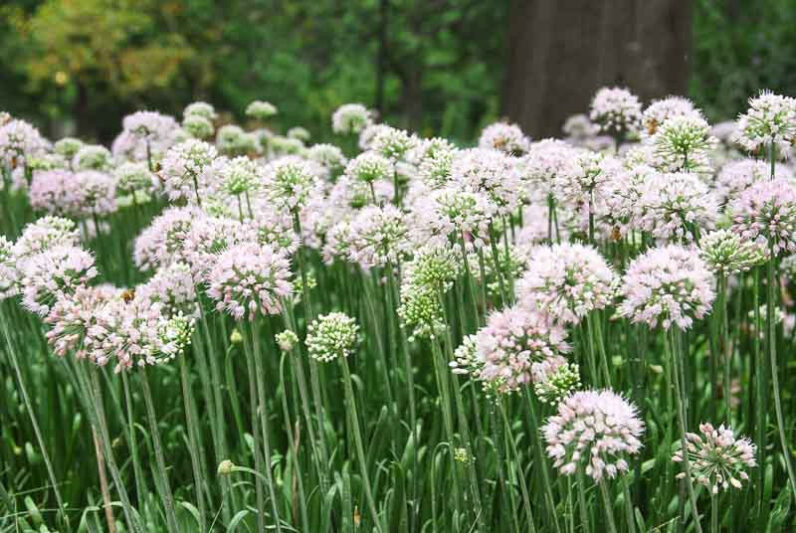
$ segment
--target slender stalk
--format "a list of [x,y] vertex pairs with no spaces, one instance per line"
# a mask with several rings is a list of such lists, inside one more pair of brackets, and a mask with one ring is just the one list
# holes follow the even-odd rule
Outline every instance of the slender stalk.
[[717,494],[710,490],[711,506],[711,533],[719,533],[719,519],[718,498]]
[[617,530],[609,492],[605,479],[603,477],[599,482],[599,486],[605,508],[608,531],[611,533],[616,533]]
[[578,466],[577,471],[578,501],[579,511],[581,523],[581,530],[586,532],[591,531],[589,524],[589,518],[586,501],[585,484],[585,478],[582,466]]
[[179,359],[180,372],[186,422],[186,428],[196,497],[200,520],[200,527],[202,532],[206,531],[206,513],[204,495],[203,490],[205,483],[201,468],[202,456],[199,452],[197,441],[197,422],[194,415],[195,408],[186,360],[183,354]]
[[[265,467],[263,463],[261,437],[259,410],[258,402],[259,403],[257,387],[257,373],[251,346],[251,336],[245,333],[243,337],[244,349],[247,361],[247,369],[249,385],[249,397],[251,408],[252,435],[254,443],[253,450],[255,465],[255,471],[260,474]],[[265,531],[266,525],[265,501],[262,475],[255,477],[255,493],[257,509],[257,521],[258,527],[257,531]]]

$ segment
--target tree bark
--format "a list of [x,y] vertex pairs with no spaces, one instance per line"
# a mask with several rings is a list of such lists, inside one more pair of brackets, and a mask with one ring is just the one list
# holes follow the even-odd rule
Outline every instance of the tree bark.
[[601,86],[626,86],[646,102],[653,98],[685,93],[689,76],[692,0],[513,0],[510,19],[508,68],[503,97],[503,113],[534,138],[559,136],[564,120],[573,114],[588,112],[591,97]]

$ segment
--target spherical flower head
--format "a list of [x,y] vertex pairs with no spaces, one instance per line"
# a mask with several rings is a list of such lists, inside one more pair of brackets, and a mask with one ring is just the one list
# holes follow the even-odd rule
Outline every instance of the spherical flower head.
[[26,225],[21,235],[14,245],[13,254],[17,261],[21,263],[38,254],[56,246],[73,246],[78,244],[80,236],[75,223],[71,220],[55,216],[46,216]]
[[428,287],[438,291],[447,291],[459,273],[460,257],[456,255],[450,247],[425,246],[414,253],[413,260],[406,264],[404,271],[404,279],[411,283]]
[[641,124],[641,105],[637,97],[624,88],[615,87],[611,88],[603,87],[596,93],[591,103],[590,119],[599,125],[602,132],[616,136],[622,136],[638,132]]
[[550,405],[556,405],[581,387],[581,383],[578,364],[569,363],[554,365],[548,365],[538,373],[538,377],[534,383],[534,391],[536,396],[542,403]]
[[291,292],[289,261],[285,255],[269,246],[252,243],[244,243],[230,248],[221,254],[209,274],[209,284],[208,295],[217,302],[215,307],[220,311],[227,312],[237,320],[246,319],[253,320],[257,314],[271,315],[280,313],[282,309],[282,300],[289,297]]
[[541,246],[534,249],[527,270],[517,285],[518,300],[523,305],[549,315],[552,319],[565,324],[577,324],[590,312],[605,308],[612,300],[616,276],[605,260],[595,248],[579,244],[562,243],[549,246]]
[[452,163],[458,150],[454,146],[444,139],[422,140],[411,152],[411,157],[416,168],[416,176],[427,186],[432,189],[437,189],[447,184],[450,180]]
[[654,136],[662,124],[673,117],[690,116],[701,117],[701,113],[695,108],[693,102],[684,97],[676,96],[670,96],[663,99],[653,101],[644,111],[642,115],[642,124],[643,128],[642,133],[648,136]]
[[737,200],[731,203],[729,211],[733,220],[732,230],[737,233],[745,240],[757,241],[771,247],[775,256],[785,251],[792,252],[796,251],[796,187],[791,181],[776,179],[757,182],[741,193]]
[[659,242],[668,242],[672,241],[691,242],[699,230],[709,230],[714,227],[719,208],[718,198],[710,191],[705,183],[696,174],[686,173],[653,173],[647,175],[641,187],[635,220],[638,228],[650,234]]
[[395,264],[410,253],[411,246],[405,216],[399,209],[392,205],[383,206],[365,206],[352,221],[352,232],[354,236],[354,243],[351,253],[351,259],[366,268]]
[[409,150],[413,148],[416,141],[408,132],[400,129],[385,126],[378,131],[370,143],[370,149],[393,161],[401,159]]
[[[771,168],[769,162],[749,158],[745,158],[729,162],[721,168],[717,175],[715,185],[716,194],[725,202],[730,202],[734,200],[745,190],[756,182],[770,179]],[[785,165],[777,163],[774,170],[774,179],[794,180],[794,172]]]
[[578,158],[581,152],[566,142],[555,139],[544,139],[530,145],[529,152],[522,160],[519,170],[528,187],[534,191],[542,192],[538,200],[545,200],[556,180],[564,176],[576,176],[579,171]]
[[19,275],[13,250],[13,243],[7,239],[4,235],[0,235],[0,301],[16,296],[19,291]]
[[499,215],[506,215],[514,212],[520,201],[522,193],[519,174],[514,160],[499,151],[476,148],[477,149],[462,150],[457,153],[451,165],[451,180],[461,187],[486,194],[497,207]]
[[182,239],[181,256],[190,266],[194,277],[198,280],[206,281],[208,272],[216,262],[218,256],[231,247],[247,242],[253,242],[257,237],[252,228],[243,224],[235,219],[223,217],[196,216],[185,234],[180,226],[175,227],[175,237],[179,235]]
[[4,163],[12,168],[19,166],[25,161],[27,157],[42,151],[46,148],[47,143],[36,128],[23,120],[12,119],[4,124],[0,125],[0,158]]
[[334,133],[346,135],[358,134],[363,131],[366,127],[372,124],[371,116],[368,110],[364,105],[356,103],[349,103],[341,106],[333,113],[332,120],[332,128]]
[[252,193],[259,187],[260,178],[258,165],[252,160],[244,156],[239,156],[230,160],[219,170],[218,175],[221,181],[221,188],[228,194],[235,196]]
[[108,149],[103,146],[97,145],[85,145],[77,151],[72,160],[72,165],[75,170],[91,170],[104,171],[111,168],[113,161],[113,157]]
[[157,112],[149,111],[138,111],[123,118],[123,129],[142,139],[145,139],[151,142],[162,140],[164,135],[177,127],[176,121],[171,117]]
[[486,326],[479,331],[476,336],[477,353],[483,364],[477,378],[489,384],[491,389],[501,393],[509,393],[517,390],[524,385],[532,383],[536,367],[549,364],[554,359],[556,364],[563,361],[562,354],[568,353],[571,349],[566,340],[566,331],[562,326],[554,324],[548,317],[522,307],[512,307],[489,316]]
[[112,298],[116,297],[116,291],[108,286],[92,287],[81,286],[76,288],[73,294],[58,299],[43,321],[52,327],[46,334],[47,343],[52,347],[54,354],[60,357],[64,357],[70,352],[74,352],[75,357],[79,359],[88,358],[89,350],[84,341],[93,328],[97,328],[102,307]]
[[332,175],[336,175],[340,170],[346,167],[347,161],[345,156],[340,148],[334,145],[321,143],[312,146],[306,150],[305,155],[309,160],[320,164]]
[[580,142],[593,138],[599,133],[600,129],[599,125],[592,123],[588,116],[584,114],[576,114],[567,118],[562,128],[563,133],[573,140]]
[[[699,433],[686,433],[686,453],[690,467],[692,479],[696,482],[704,486],[714,494],[732,488],[741,489],[743,481],[749,481],[747,470],[757,466],[755,458],[756,446],[747,438],[736,438],[732,429],[721,425],[718,429],[709,423],[701,423],[699,429]],[[682,448],[674,453],[673,460],[678,463],[683,462],[684,458]],[[681,473],[676,477],[681,478],[685,477],[685,473]]]
[[157,186],[157,179],[153,173],[149,171],[147,164],[144,162],[125,162],[116,167],[113,174],[116,180],[116,184],[119,191],[130,193],[141,191],[142,192],[152,192]]
[[479,138],[478,144],[479,148],[498,150],[508,155],[516,156],[520,156],[526,153],[529,148],[530,142],[518,125],[499,122],[490,125],[484,128]]
[[369,183],[384,179],[391,179],[394,171],[394,165],[390,160],[376,152],[368,151],[359,155],[348,163],[345,170],[345,174],[353,180],[357,180]]
[[688,330],[693,324],[694,319],[702,319],[710,310],[715,296],[714,289],[715,281],[707,265],[700,256],[698,250],[688,249],[678,245],[669,245],[651,249],[631,262],[624,276],[621,288],[623,300],[618,309],[618,314],[628,318],[635,323],[647,323],[652,329],[659,326],[666,330],[674,326],[682,330]]
[[736,142],[749,152],[764,153],[773,144],[779,156],[787,156],[791,146],[796,139],[796,99],[775,94],[769,91],[763,91],[758,97],[750,98],[747,113],[739,116],[737,124]]
[[72,187],[79,193],[76,204],[71,207],[71,212],[77,215],[88,217],[96,215],[105,215],[116,211],[116,189],[117,183],[113,176],[106,173],[92,170],[85,170],[74,174]]
[[735,142],[738,130],[738,123],[735,121],[729,120],[731,121],[724,121],[713,125],[710,134],[720,140],[723,144],[728,146]]
[[306,344],[310,357],[320,362],[330,362],[336,359],[348,357],[355,351],[358,341],[359,327],[354,319],[341,312],[333,312],[328,314],[320,316],[309,325],[306,340]]
[[211,138],[215,130],[212,121],[203,116],[194,114],[185,117],[182,122],[182,128],[193,137],[199,139],[206,139]]
[[561,167],[555,174],[553,180],[553,189],[555,197],[559,200],[576,205],[587,205],[602,196],[600,188],[621,170],[621,163],[615,158],[599,153],[586,150],[578,150],[570,164]]
[[176,262],[159,268],[151,278],[136,289],[136,298],[154,304],[159,304],[166,315],[171,316],[181,315],[194,316],[198,315],[196,287],[196,282],[193,277],[190,266],[182,262]]
[[313,190],[321,185],[316,169],[311,163],[296,157],[283,157],[266,165],[264,169],[264,188],[266,196],[277,207],[294,213],[305,206],[309,199]]
[[82,196],[79,191],[75,190],[73,173],[66,170],[57,169],[51,170],[34,172],[28,191],[29,201],[34,210],[43,211],[52,214],[71,214],[71,207],[79,203]]
[[424,338],[435,338],[444,332],[448,326],[444,320],[443,311],[437,290],[431,286],[414,283],[406,279],[402,284],[400,292],[400,305],[397,311],[401,321],[402,327],[409,331],[409,342]]
[[413,225],[412,230],[419,234],[413,239],[420,243],[425,239],[441,239],[446,243],[449,239],[457,243],[461,240],[470,239],[465,243],[469,247],[481,248],[489,239],[489,225],[497,209],[486,195],[456,186],[448,186],[431,192],[428,197],[419,199],[413,207],[413,215],[417,223]]
[[278,157],[288,155],[302,155],[306,149],[304,142],[298,139],[277,135],[273,135],[268,141],[267,145],[273,156]]
[[216,144],[220,152],[226,155],[232,156],[237,155],[244,155],[258,150],[258,142],[255,136],[247,133],[237,125],[227,124],[218,129],[216,137]]
[[84,145],[82,141],[76,138],[66,137],[55,142],[53,146],[54,153],[61,155],[67,159],[71,160]]
[[72,295],[78,287],[84,286],[97,275],[93,257],[90,253],[75,246],[59,245],[42,252],[25,261],[21,274],[22,304],[26,309],[43,317],[49,313],[51,307],[59,298]]
[[216,149],[206,142],[194,139],[190,139],[171,147],[166,153],[163,159],[161,173],[164,183],[164,187],[170,200],[191,199],[195,197],[197,185],[201,187],[206,184],[207,178],[206,174],[218,156]]
[[580,468],[596,482],[606,477],[613,478],[629,469],[628,457],[639,453],[642,444],[639,438],[644,430],[644,423],[639,419],[635,405],[609,390],[578,391],[558,403],[557,414],[550,417],[541,430],[547,445],[547,453],[553,460],[554,467],[563,475],[574,475]]
[[288,329],[281,332],[275,335],[275,338],[277,345],[281,351],[285,353],[289,353],[298,345],[299,341],[298,335],[293,331]]
[[669,171],[683,171],[706,172],[710,170],[709,153],[717,146],[717,139],[711,136],[710,126],[702,117],[696,114],[673,116],[662,124],[650,140],[654,147],[656,156],[660,159],[659,167]]
[[267,101],[255,100],[248,105],[245,111],[246,116],[250,117],[256,120],[265,120],[274,116],[278,113],[277,107]]
[[753,267],[761,264],[767,260],[767,249],[756,242],[743,240],[738,234],[726,229],[711,232],[704,236],[700,243],[701,257],[715,273],[726,277],[730,275],[748,271]]
[[137,267],[143,270],[153,270],[176,261],[185,259],[185,249],[187,238],[195,221],[202,217],[202,213],[194,207],[173,207],[165,210],[151,222],[150,226],[144,229],[134,242],[134,261]]
[[209,121],[213,121],[217,118],[217,114],[214,108],[211,104],[201,101],[197,101],[186,106],[183,112],[183,117],[186,118],[193,116],[201,117]]
[[296,126],[289,129],[286,134],[287,138],[296,139],[303,142],[307,142],[311,137],[310,132],[306,129],[300,126]]

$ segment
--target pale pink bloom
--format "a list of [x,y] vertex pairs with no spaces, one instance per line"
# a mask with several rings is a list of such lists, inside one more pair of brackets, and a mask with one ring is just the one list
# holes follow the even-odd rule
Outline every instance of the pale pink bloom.
[[12,119],[0,126],[0,162],[13,168],[23,166],[29,158],[45,151],[48,145],[46,141],[35,127],[25,121],[17,119]]
[[753,240],[771,247],[775,256],[786,251],[791,253],[796,252],[796,185],[788,180],[777,179],[760,181],[747,188],[729,207],[733,223],[732,230],[746,240]]
[[357,213],[350,224],[353,237],[353,245],[350,250],[350,258],[352,262],[360,264],[364,268],[370,268],[378,266],[385,266],[389,263],[394,265],[409,255],[412,250],[408,227],[403,213],[393,205],[383,206],[366,206]]
[[192,276],[190,265],[180,262],[175,262],[158,269],[150,279],[135,289],[136,299],[154,304],[160,304],[163,312],[168,316],[182,314],[186,316],[194,316],[198,318],[199,311],[196,290],[197,280]]
[[518,206],[523,194],[520,177],[517,167],[516,160],[496,150],[476,148],[457,152],[451,164],[451,180],[461,188],[484,194],[496,205],[498,215],[507,215],[513,213]]
[[74,186],[74,174],[67,170],[56,169],[52,170],[34,172],[28,192],[31,207],[36,210],[45,211],[50,214],[62,215],[70,213],[71,206],[80,203],[73,197],[80,192]]
[[263,185],[265,197],[277,208],[292,212],[303,209],[316,189],[322,188],[323,184],[318,165],[295,156],[287,156],[278,159],[265,166],[263,170]]
[[255,229],[248,223],[242,223],[232,218],[203,216],[197,213],[185,234],[181,230],[177,231],[182,241],[182,249],[179,255],[180,259],[190,265],[193,276],[199,281],[207,281],[207,275],[219,256],[229,248],[245,242],[253,242],[256,238]]
[[13,243],[7,239],[4,235],[0,235],[0,301],[16,296],[19,291],[19,273],[13,251]]
[[525,154],[529,148],[530,142],[518,125],[501,122],[497,122],[485,127],[482,131],[478,143],[478,148],[498,150],[508,155],[517,156]]
[[187,260],[185,253],[186,240],[195,222],[206,215],[194,207],[172,207],[165,210],[151,222],[134,241],[133,258],[137,267],[143,270],[152,270],[177,260]]
[[45,216],[25,226],[21,235],[13,246],[13,256],[20,266],[28,259],[50,248],[61,245],[68,246],[77,245],[80,239],[80,235],[76,228],[76,224],[72,220],[54,216]]
[[547,453],[553,460],[554,465],[562,475],[574,475],[579,469],[596,481],[601,481],[604,477],[613,478],[629,469],[628,458],[640,452],[642,444],[639,438],[644,430],[644,423],[639,419],[636,406],[608,389],[575,392],[559,403],[556,415],[550,417],[541,429],[547,444]]
[[170,200],[185,199],[192,202],[195,198],[198,190],[200,191],[207,186],[210,179],[209,172],[218,155],[216,149],[210,144],[200,140],[190,139],[171,147],[166,153],[163,159],[160,174],[163,180],[165,190]]
[[545,139],[531,144],[527,155],[523,158],[518,166],[518,171],[527,189],[526,195],[531,201],[546,202],[548,194],[552,191],[554,184],[559,177],[576,175],[578,171],[578,158],[580,151],[566,142],[555,139]]
[[[717,175],[715,185],[716,194],[725,202],[730,202],[738,198],[741,193],[756,182],[770,179],[771,168],[769,162],[748,158],[729,162],[721,168]],[[794,172],[786,166],[778,163],[775,166],[775,179],[794,180]]]
[[95,287],[78,287],[73,294],[58,299],[43,321],[53,327],[46,334],[47,342],[52,346],[54,354],[63,358],[69,352],[73,350],[76,358],[81,359],[88,357],[88,351],[84,341],[88,331],[97,325],[100,308],[117,295],[119,291],[107,285]]
[[97,275],[93,256],[88,252],[77,247],[68,245],[59,245],[48,249],[32,257],[22,265],[21,272],[22,304],[28,310],[41,316],[46,316],[52,306],[59,298],[72,295],[77,288],[84,286]]
[[695,108],[693,102],[684,97],[676,96],[670,96],[663,99],[655,100],[645,109],[642,115],[642,124],[643,126],[642,135],[654,135],[662,124],[670,118],[680,116],[693,116],[701,118],[702,114],[699,110]]
[[750,98],[748,111],[738,117],[735,141],[748,151],[766,156],[773,143],[777,157],[788,157],[793,143],[796,138],[796,99],[789,97],[775,94],[769,91],[762,91],[759,96]]
[[618,309],[618,314],[628,318],[635,323],[645,323],[654,328],[659,326],[668,330],[672,325],[682,330],[690,329],[695,319],[701,319],[710,311],[715,295],[713,288],[716,284],[713,276],[697,250],[684,248],[678,245],[670,245],[651,249],[631,262],[623,278],[621,289],[623,300]]
[[611,135],[624,135],[638,132],[641,125],[641,105],[637,97],[624,88],[614,87],[604,87],[597,91],[591,103],[590,120],[600,125],[601,131]]

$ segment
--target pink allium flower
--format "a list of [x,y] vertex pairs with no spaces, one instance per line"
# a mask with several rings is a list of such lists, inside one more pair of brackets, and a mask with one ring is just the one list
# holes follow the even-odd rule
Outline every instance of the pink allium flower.
[[796,138],[796,99],[775,94],[769,91],[762,91],[758,97],[749,98],[749,108],[746,114],[741,114],[738,119],[735,141],[750,152],[766,152],[773,142],[778,156],[785,157],[789,155],[791,146]]
[[97,275],[93,257],[90,253],[75,246],[59,245],[42,252],[25,261],[21,273],[22,303],[25,308],[41,316],[46,316],[52,306],[59,298],[73,294],[78,287],[84,286]]
[[118,291],[108,285],[94,287],[78,287],[73,294],[59,298],[43,321],[53,327],[46,334],[47,341],[53,349],[54,354],[62,358],[69,352],[74,350],[76,358],[81,359],[89,357],[87,348],[84,344],[84,340],[91,329],[99,326],[98,321],[101,307],[117,295]]
[[286,156],[267,164],[263,171],[264,177],[264,192],[266,197],[275,207],[291,212],[302,209],[306,205],[314,190],[322,186],[322,182],[319,175],[317,166],[296,156]]
[[170,148],[163,157],[161,174],[164,181],[164,186],[170,200],[186,199],[192,201],[196,195],[196,187],[200,190],[207,185],[209,179],[208,172],[218,155],[216,149],[206,142],[194,139],[189,139]]
[[181,262],[176,262],[159,268],[149,280],[136,288],[136,298],[153,304],[160,304],[163,313],[169,316],[181,314],[187,316],[197,316],[199,311],[196,303],[197,299],[196,288],[197,282],[192,275],[190,266]]
[[498,214],[507,215],[515,211],[522,197],[522,190],[520,179],[515,160],[499,151],[479,148],[459,151],[453,159],[451,167],[451,180],[462,189],[466,189],[485,194],[497,207]]
[[518,125],[500,122],[496,122],[486,127],[482,131],[478,143],[478,148],[487,149],[498,150],[508,155],[517,156],[525,154],[529,148],[530,142]]
[[207,274],[215,263],[218,256],[228,249],[241,243],[254,241],[256,236],[252,228],[234,219],[223,217],[200,216],[195,217],[186,233],[182,235],[182,250],[181,255],[185,262],[190,265],[193,274],[197,280],[207,281]]
[[597,250],[592,247],[579,244],[562,243],[549,246],[540,246],[532,249],[528,269],[518,283],[517,288],[518,301],[524,306],[537,309],[560,323],[577,324],[591,311],[605,308],[611,302],[615,280],[615,274]]
[[80,236],[73,221],[64,218],[53,216],[46,216],[26,225],[21,235],[14,245],[13,250],[14,259],[20,264],[26,260],[50,248],[61,245],[68,246],[73,246],[78,244]]
[[538,313],[519,307],[513,307],[505,310],[496,312],[489,316],[486,326],[479,331],[476,336],[477,357],[481,360],[480,370],[476,378],[487,383],[489,388],[505,394],[517,390],[524,384],[530,384],[536,375],[551,364],[561,364],[565,361],[562,355],[569,352],[571,348],[566,341],[566,332],[563,327],[553,324],[551,320]]
[[585,141],[594,138],[600,131],[599,125],[594,125],[586,114],[576,114],[570,116],[566,119],[562,128],[563,133],[568,137],[568,143],[579,145]]
[[78,192],[74,186],[74,174],[68,170],[54,169],[54,170],[34,172],[28,193],[32,209],[43,211],[52,214],[69,214],[70,207],[78,203],[73,196]]
[[754,240],[772,247],[775,255],[785,251],[796,252],[796,185],[791,181],[780,179],[757,182],[742,192],[738,198],[730,206],[729,211],[733,220],[732,230],[747,240]]
[[577,160],[580,152],[568,143],[555,139],[545,139],[531,144],[528,153],[522,160],[518,169],[529,190],[527,194],[531,199],[541,202],[545,200],[559,176],[569,176],[577,174],[578,170]]
[[155,218],[148,227],[144,229],[134,242],[134,261],[137,267],[144,270],[154,269],[178,260],[185,260],[185,252],[186,240],[195,221],[206,215],[194,207],[173,207],[164,210],[162,214]]
[[[700,434],[686,433],[686,451],[693,480],[703,485],[714,494],[718,494],[720,490],[726,490],[732,487],[738,489],[742,489],[742,481],[748,481],[749,477],[746,470],[756,466],[755,454],[756,446],[747,438],[736,439],[732,429],[722,425],[717,429],[709,423],[702,423],[699,427]],[[679,463],[683,461],[683,449],[674,452],[673,460]],[[681,478],[685,477],[685,473],[681,473],[676,477]]]
[[572,164],[567,165],[562,171],[556,173],[553,183],[554,194],[558,200],[576,205],[587,205],[591,198],[595,203],[602,195],[602,187],[616,174],[621,171],[621,163],[615,158],[598,153],[585,150],[576,151]]
[[712,274],[705,263],[701,258],[698,250],[688,249],[678,245],[670,245],[651,249],[631,262],[623,279],[621,291],[624,298],[618,310],[619,315],[629,318],[635,323],[645,323],[654,328],[660,326],[666,329],[675,326],[683,330],[690,328],[694,319],[701,319],[710,311],[715,295],[713,288],[715,284]]
[[351,224],[352,234],[354,238],[353,246],[350,252],[351,260],[365,268],[397,263],[411,252],[412,245],[409,239],[409,232],[404,215],[399,209],[392,205],[383,206],[366,206],[356,215]]
[[371,183],[382,180],[393,178],[394,166],[392,161],[376,152],[372,151],[362,153],[349,162],[345,170],[346,175],[353,181],[361,181],[367,183]]
[[663,99],[655,100],[645,109],[642,115],[642,123],[643,127],[642,134],[650,136],[655,134],[660,126],[670,118],[682,116],[689,116],[702,117],[701,112],[695,108],[693,102],[684,97],[676,96],[670,96]]
[[595,210],[600,226],[606,226],[613,233],[617,232],[621,235],[626,235],[634,227],[640,225],[636,219],[639,214],[639,202],[646,182],[650,176],[656,173],[652,168],[644,165],[638,165],[629,169],[620,171],[612,174],[607,182],[602,185],[601,194],[598,198]]
[[291,290],[289,261],[284,254],[276,251],[270,246],[262,246],[251,243],[245,243],[230,248],[220,256],[209,274],[209,283],[208,295],[217,302],[216,309],[230,313],[237,321],[246,318],[252,320],[257,313],[268,314],[278,314],[282,308],[281,300],[290,296]]
[[22,165],[29,157],[45,150],[47,146],[47,142],[41,135],[37,129],[25,121],[16,119],[12,119],[4,124],[0,125],[0,161],[11,168]]
[[467,247],[480,248],[489,242],[489,225],[497,209],[486,195],[456,186],[448,186],[431,192],[429,196],[418,198],[412,207],[413,224],[410,229],[414,242],[435,241],[442,245],[452,241],[457,244],[465,238]]
[[[715,189],[717,194],[726,202],[734,200],[745,190],[758,181],[770,180],[770,164],[764,161],[747,158],[729,162],[723,166],[716,177]],[[794,172],[785,165],[777,163],[775,167],[775,179],[794,180]]]
[[117,181],[117,187],[120,192],[125,193],[131,193],[139,191],[149,193],[159,188],[159,182],[153,173],[150,172],[145,162],[124,162],[114,169],[113,174]]
[[77,202],[71,209],[72,212],[83,216],[104,215],[116,211],[116,181],[110,174],[91,170],[76,172],[70,186],[76,192],[70,196]]
[[13,251],[13,243],[7,239],[4,235],[0,235],[0,301],[17,295],[19,291],[18,283],[19,281],[19,275]]
[[374,151],[388,158],[392,161],[397,161],[403,158],[406,153],[414,147],[415,143],[415,139],[406,131],[388,126],[383,125],[375,134],[370,143],[369,149]]
[[582,467],[586,475],[597,481],[602,480],[605,476],[612,478],[628,470],[627,456],[638,454],[642,446],[639,438],[644,430],[644,423],[638,418],[637,407],[608,389],[576,392],[559,402],[556,415],[550,417],[541,430],[547,443],[547,453],[553,460],[554,465],[562,475],[573,475]]
[[624,135],[639,131],[641,123],[641,105],[637,97],[626,89],[617,87],[610,88],[604,87],[596,93],[591,103],[590,120],[600,125],[601,131],[613,135]]
[[[289,213],[285,211],[270,209],[267,200],[261,200],[255,203],[255,216],[250,220],[245,222],[248,232],[252,234],[252,239],[261,244],[267,244],[278,250],[284,251],[288,255],[293,254],[298,248],[300,240],[293,227],[293,219]],[[301,229],[305,229],[304,224]]]
[[345,219],[334,224],[326,234],[326,241],[323,246],[322,253],[324,262],[328,265],[332,264],[336,259],[347,260],[349,259],[354,242],[354,236],[350,220]]
[[686,173],[651,173],[646,175],[640,190],[640,196],[637,203],[637,213],[635,217],[635,225],[641,230],[647,232],[660,242],[668,242],[672,241],[691,242],[697,230],[709,230],[713,228],[719,211],[719,203],[717,198],[697,175]]
[[173,130],[179,127],[178,124],[174,118],[157,112],[149,111],[138,111],[124,117],[123,122],[123,129],[142,139],[152,142],[159,142],[169,137]]

